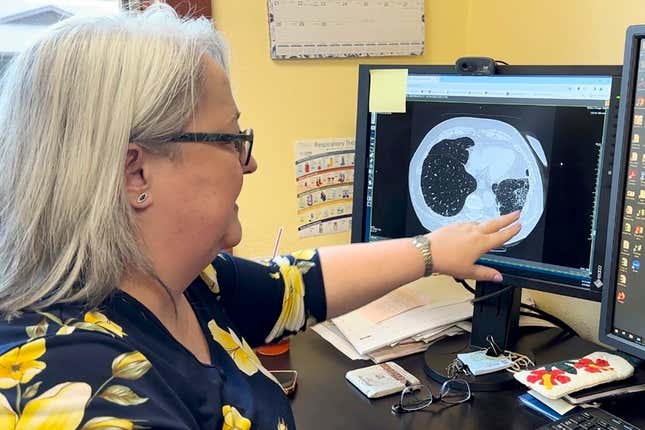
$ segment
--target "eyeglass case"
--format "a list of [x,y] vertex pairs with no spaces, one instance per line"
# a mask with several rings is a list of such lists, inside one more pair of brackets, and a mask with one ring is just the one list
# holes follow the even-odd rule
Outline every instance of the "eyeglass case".
[[345,376],[347,380],[351,383],[369,398],[377,398],[400,392],[408,385],[415,385],[421,382],[414,376],[392,361],[348,371]]
[[528,370],[518,372],[514,374],[515,379],[549,399],[558,399],[568,394],[587,388],[606,383],[625,379],[633,375],[635,369],[630,363],[620,356],[604,352],[595,352],[581,358],[561,361]]

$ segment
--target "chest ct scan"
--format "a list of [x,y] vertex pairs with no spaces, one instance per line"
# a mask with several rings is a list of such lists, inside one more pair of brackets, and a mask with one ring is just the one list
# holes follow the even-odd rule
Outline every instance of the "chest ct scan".
[[442,122],[430,130],[423,139],[410,162],[409,175],[409,193],[415,213],[423,226],[430,231],[454,222],[479,222],[518,210],[522,211],[519,221],[522,225],[521,232],[504,245],[510,246],[518,243],[528,236],[536,226],[544,210],[547,175],[547,161],[541,143],[528,132],[521,132],[511,125],[500,120],[471,117],[457,117]]

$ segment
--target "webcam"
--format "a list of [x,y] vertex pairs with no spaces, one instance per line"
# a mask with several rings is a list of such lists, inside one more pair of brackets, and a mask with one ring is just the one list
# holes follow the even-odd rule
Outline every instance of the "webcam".
[[457,72],[463,75],[467,75],[486,76],[495,74],[495,61],[493,58],[483,57],[461,57],[456,62],[456,68]]

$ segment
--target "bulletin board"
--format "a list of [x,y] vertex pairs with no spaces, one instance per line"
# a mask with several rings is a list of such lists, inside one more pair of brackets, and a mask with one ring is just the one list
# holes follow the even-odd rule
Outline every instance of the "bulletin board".
[[347,57],[422,55],[424,50],[425,28],[424,0],[366,0],[344,1],[322,0],[269,0],[268,4],[271,53],[272,59],[293,59]]

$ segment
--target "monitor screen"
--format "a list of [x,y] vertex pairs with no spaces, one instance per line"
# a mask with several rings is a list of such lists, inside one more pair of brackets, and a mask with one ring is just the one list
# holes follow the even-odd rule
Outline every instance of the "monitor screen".
[[609,248],[610,255],[607,260],[612,262],[613,268],[610,279],[611,287],[603,300],[603,320],[607,319],[607,309],[611,311],[605,325],[605,335],[611,334],[614,342],[603,339],[612,345],[645,358],[645,312],[645,267],[640,267],[644,264],[645,230],[645,71],[645,27],[640,27],[640,34],[628,36],[624,81],[626,85],[622,94],[624,99],[619,126],[619,140],[616,159],[616,179],[614,190],[617,202],[611,231],[615,232],[613,246]]
[[617,68],[580,73],[534,68],[515,69],[509,66],[504,74],[489,76],[466,76],[429,69],[408,71],[405,113],[367,113],[362,125],[359,111],[359,127],[367,127],[369,133],[357,133],[357,159],[361,147],[365,146],[365,182],[363,191],[356,187],[355,194],[365,193],[360,209],[356,205],[353,228],[361,228],[360,237],[354,232],[354,241],[370,241],[411,236],[433,230],[454,222],[482,221],[517,210],[522,210],[520,233],[500,248],[484,256],[481,263],[496,267],[506,274],[532,282],[521,286],[539,288],[538,280],[551,289],[563,284],[582,292],[599,293],[598,266],[604,257],[604,237],[598,224],[606,222],[607,196],[598,191],[609,187],[604,168],[608,152],[612,92],[616,91]]

